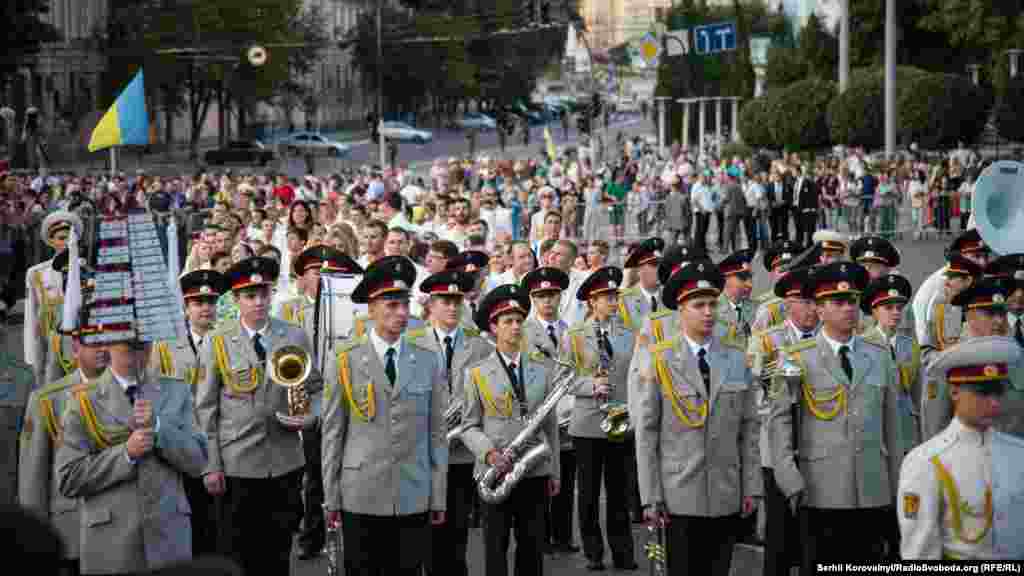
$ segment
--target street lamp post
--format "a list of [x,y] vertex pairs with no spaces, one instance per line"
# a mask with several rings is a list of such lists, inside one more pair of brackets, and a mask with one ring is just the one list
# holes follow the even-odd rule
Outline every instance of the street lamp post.
[[885,39],[885,56],[884,121],[885,153],[887,158],[891,158],[895,152],[896,112],[896,35],[895,12],[895,0],[886,0]]
[[387,167],[387,158],[385,138],[383,134],[384,123],[383,100],[383,61],[382,38],[382,16],[383,0],[377,0],[376,11],[377,55],[377,64],[376,68],[377,84],[376,105],[378,112],[378,132],[379,154],[380,164],[382,169]]

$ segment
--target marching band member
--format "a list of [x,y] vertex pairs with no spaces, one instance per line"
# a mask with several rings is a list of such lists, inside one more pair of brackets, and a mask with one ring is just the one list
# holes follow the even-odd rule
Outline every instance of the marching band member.
[[76,327],[69,335],[76,368],[73,372],[32,392],[28,400],[19,450],[18,483],[18,503],[52,525],[60,535],[65,546],[62,576],[76,576],[79,572],[79,548],[81,529],[78,501],[64,497],[59,490],[59,475],[55,465],[55,456],[63,435],[62,416],[72,389],[81,384],[89,384],[101,376],[107,367],[108,355],[103,346],[87,344],[82,341],[80,328]]
[[758,422],[752,378],[739,343],[715,334],[716,308],[724,280],[714,264],[706,260],[697,260],[678,270],[663,288],[663,304],[678,311],[678,330],[669,340],[638,350],[640,379],[637,386],[636,443],[641,493],[647,522],[663,524],[666,531],[667,574],[729,575],[733,546],[743,531],[742,519],[754,513],[762,492],[757,467]]
[[[53,268],[53,259],[31,266],[26,273],[26,295],[24,307],[24,358],[26,363],[32,366],[36,381],[33,387],[39,387],[45,384],[45,363],[50,339],[60,322],[63,301],[62,278],[60,273]],[[70,235],[74,233],[81,238],[83,228],[80,218],[75,214],[65,211],[57,211],[50,214],[43,220],[40,231],[43,242],[59,253],[66,249]]]
[[[70,387],[62,422],[63,433],[56,455],[60,492],[66,498],[80,500],[81,517],[80,564],[82,574],[138,574],[192,558],[192,545],[189,509],[183,487],[184,476],[198,476],[207,465],[208,440],[194,425],[195,417],[190,390],[183,380],[159,376],[149,365],[152,344],[122,341],[102,343],[109,351],[109,369],[94,380]],[[79,326],[87,343],[92,344],[90,331],[101,331],[101,326]]]
[[897,372],[889,351],[854,334],[859,321],[858,299],[867,283],[867,271],[853,262],[836,262],[811,269],[807,285],[808,295],[813,296],[822,325],[817,336],[783,350],[783,358],[801,371],[799,376],[775,375],[770,392],[772,406],[769,418],[776,483],[787,498],[792,511],[799,516],[802,552],[801,574],[813,574],[816,562],[881,558],[881,537],[866,537],[863,526],[884,526],[894,503],[892,475],[897,474],[904,444],[899,425]]
[[277,263],[270,258],[252,257],[234,264],[225,275],[239,307],[239,319],[221,323],[204,341],[199,363],[207,369],[196,390],[196,409],[201,429],[209,440],[209,461],[202,473],[208,494],[221,497],[222,513],[218,519],[218,552],[235,560],[247,572],[290,573],[292,534],[298,527],[301,516],[301,483],[304,458],[299,431],[314,424],[321,380],[314,367],[304,386],[311,408],[308,417],[291,416],[287,391],[270,380],[267,371],[273,369],[269,356],[280,346],[293,345],[309,352],[312,348],[303,330],[269,315],[271,291],[279,272]]
[[[636,340],[638,347],[643,337],[648,342],[660,342],[671,338],[673,334],[678,333],[677,320],[678,312],[662,304],[657,310],[648,314],[642,318]],[[667,249],[659,262],[657,272],[659,285],[664,286],[672,274],[694,260],[706,259],[706,255],[685,245],[676,245]],[[630,375],[635,374],[631,368]]]
[[[229,290],[227,279],[216,270],[200,269],[184,274],[179,281],[183,297],[188,330],[188,339],[184,341],[158,342],[153,348],[153,356],[151,360],[159,369],[161,376],[186,380],[189,386],[191,396],[194,401],[198,383],[205,379],[205,367],[201,362],[201,353],[205,339],[213,329],[216,319],[216,306],[218,298]],[[184,481],[184,488],[191,508],[192,548],[194,557],[216,552],[217,535],[214,502],[207,491],[201,477],[186,477]]]
[[1024,254],[1008,254],[993,260],[987,267],[984,273],[1005,278],[1009,281],[1011,291],[1007,298],[1007,303],[1009,332],[1020,346],[1024,346],[1024,328],[1021,323],[1021,317],[1024,313]]
[[[464,424],[468,427],[462,439],[476,457],[476,474],[482,474],[488,467],[494,467],[502,478],[517,465],[503,454],[504,449],[523,429],[531,416],[554,389],[554,371],[542,355],[522,350],[522,328],[531,307],[527,292],[515,285],[507,284],[491,290],[481,303],[477,320],[480,329],[494,335],[496,351],[479,363],[466,369]],[[560,455],[557,410],[551,410],[539,425],[536,442],[547,444],[552,456],[532,470],[513,487],[507,499],[498,503],[484,503],[485,573],[489,576],[506,576],[508,572],[508,554],[511,532],[515,533],[515,550],[514,573],[520,576],[539,576],[543,574],[544,506],[548,498],[559,494]]]
[[[44,384],[51,384],[70,374],[75,373],[78,368],[74,352],[73,354],[72,334],[63,333],[58,329],[53,329],[50,333],[45,350]],[[52,259],[52,269],[58,272],[62,277],[61,294],[66,293],[67,274],[69,267],[69,250],[64,249]],[[83,274],[87,273],[83,268]],[[82,287],[88,289],[87,285]]]
[[[919,407],[922,372],[920,349],[912,337],[900,331],[901,323],[907,316],[903,313],[912,293],[911,285],[907,279],[897,274],[887,274],[871,280],[865,289],[860,305],[864,315],[873,319],[872,326],[862,333],[864,340],[889,350],[898,371],[898,387],[897,400],[900,415],[898,422],[904,442],[901,452],[904,457],[914,447],[920,443]],[[888,558],[894,560],[899,560],[899,522],[891,518],[883,528],[888,546]],[[894,492],[898,478],[893,476],[889,478],[894,484]]]
[[622,291],[619,296],[620,307],[619,311],[626,326],[635,331],[643,324],[642,319],[660,308],[660,285],[658,275],[658,267],[666,243],[660,238],[656,237],[647,239],[635,247],[624,262],[624,270],[636,269],[638,273],[638,284]]
[[[527,291],[532,301],[531,312],[523,326],[526,350],[535,352],[538,347],[546,349],[555,358],[562,357],[565,352],[562,348],[563,337],[568,327],[565,322],[558,318],[558,308],[563,292],[570,284],[569,276],[556,267],[541,267],[530,272],[524,278],[521,288]],[[551,498],[548,507],[548,541],[553,550],[572,553],[580,549],[573,543],[572,517],[574,512],[576,463],[575,449],[570,436],[563,427],[560,431],[560,477],[563,483],[559,494]],[[574,401],[570,394],[566,394],[561,400],[557,409],[559,422],[567,415],[571,417]]]
[[[912,305],[918,342],[923,346],[928,336],[930,314],[934,307],[934,301],[943,297],[945,293],[947,267],[943,266],[926,279],[918,288],[915,294]],[[974,263],[979,269],[984,269],[991,259],[991,252],[985,244],[977,230],[972,228],[960,234],[946,249],[946,260],[949,261],[954,254],[961,256]]]
[[[281,316],[285,321],[296,325],[304,330],[307,339],[315,347],[310,353],[316,365],[321,366],[319,356],[322,342],[331,335],[321,334],[317,343],[315,308],[321,280],[321,271],[355,275],[364,273],[362,267],[350,257],[331,247],[324,245],[317,245],[306,249],[295,258],[292,264],[300,293],[296,298],[285,301],[281,306]],[[303,497],[303,512],[302,529],[299,536],[299,559],[309,559],[320,555],[326,540],[323,509],[324,500],[321,449],[322,440],[319,425],[302,432],[302,441],[305,463],[305,472],[302,485]]]
[[[420,283],[420,291],[430,296],[426,303],[429,312],[430,326],[408,331],[407,338],[418,346],[435,353],[443,369],[446,384],[445,388],[450,407],[464,398],[464,386],[463,377],[465,368],[482,360],[495,348],[483,338],[475,327],[463,326],[460,321],[466,295],[471,293],[476,278],[475,274],[456,270],[447,270],[429,276]],[[475,484],[473,476],[473,456],[460,440],[454,438],[448,446],[448,461],[446,511],[446,522],[434,528],[432,551],[428,573],[461,576],[468,575],[467,553],[470,519],[474,506]]]
[[1009,338],[997,336],[963,341],[940,354],[928,368],[929,378],[941,380],[954,406],[954,417],[942,431],[913,450],[905,459],[900,473],[899,494],[899,519],[902,536],[901,556],[907,560],[974,560],[1019,559],[1024,555],[1018,519],[1023,515],[1024,487],[1019,481],[1024,454],[1024,441],[996,430],[994,424],[1002,413],[1001,399],[1008,389],[1011,366],[1020,363],[1021,349]]
[[781,359],[780,351],[803,340],[815,338],[819,321],[813,300],[806,297],[804,287],[808,277],[808,268],[800,268],[787,271],[775,284],[774,293],[780,300],[781,308],[786,311],[783,322],[767,330],[754,333],[748,342],[748,355],[751,359],[752,375],[763,383],[757,393],[760,424],[759,448],[764,486],[764,576],[789,575],[792,564],[799,563],[798,541],[799,525],[796,516],[790,511],[785,497],[776,483],[771,448],[771,438],[768,422],[771,405],[764,382],[770,378],[768,363]]
[[428,349],[405,334],[410,314],[410,290],[416,279],[416,269],[408,257],[394,256],[380,259],[369,266],[351,297],[353,302],[367,305],[371,324],[366,334],[344,343],[336,357],[325,364],[327,388],[324,393],[322,446],[325,499],[328,526],[337,526],[342,533],[346,572],[349,576],[418,575],[429,553],[431,527],[445,524],[448,462],[444,409],[447,399],[444,369],[434,349]]
[[[851,260],[863,266],[868,273],[870,282],[887,275],[896,273],[894,269],[900,264],[901,258],[899,251],[889,240],[878,236],[864,236],[854,241],[850,247]],[[897,330],[902,334],[912,339],[917,336],[914,327],[916,322],[913,315],[913,307],[904,305],[902,315]],[[862,328],[867,331],[875,320],[869,311],[862,319]]]
[[479,302],[485,292],[488,281],[487,272],[491,258],[484,252],[476,250],[468,250],[458,254],[449,260],[447,266],[448,270],[459,270],[471,274],[473,278],[471,289],[462,298],[464,309],[462,315],[462,325],[475,331],[474,321]]
[[718,264],[719,271],[726,280],[716,308],[717,316],[716,327],[726,333],[728,339],[740,341],[745,351],[751,332],[751,322],[755,316],[756,304],[751,300],[752,282],[751,262],[756,254],[751,248],[733,252]]
[[812,237],[812,241],[819,251],[819,264],[826,265],[834,262],[841,261],[844,257],[848,247],[848,241],[846,237],[840,233],[836,231],[828,229],[822,229],[815,232]]
[[[959,338],[960,342],[972,340],[979,337],[1006,336],[1006,300],[1009,284],[1007,279],[995,277],[980,277],[970,285],[955,295],[950,305],[960,308],[965,319],[964,326]],[[927,439],[931,438],[946,428],[953,416],[952,406],[949,400],[949,390],[944,386],[942,378],[927,380],[927,390],[922,394],[921,415],[922,438]],[[927,360],[926,366],[931,363],[938,354],[934,349]]]
[[632,493],[626,470],[632,470],[635,454],[632,437],[609,437],[609,433],[602,430],[601,423],[606,418],[605,404],[628,404],[627,376],[634,346],[633,333],[619,314],[618,292],[622,282],[622,271],[614,267],[602,267],[592,273],[577,291],[577,299],[588,304],[588,320],[569,328],[563,339],[564,358],[575,365],[582,383],[575,388],[573,412],[569,430],[577,453],[579,524],[589,570],[602,570],[605,544],[601,532],[598,507],[600,501],[602,481],[605,487],[605,528],[614,566],[620,570],[636,569],[627,497]]
[[[752,332],[761,332],[782,323],[786,318],[783,298],[778,297],[772,289],[755,298],[757,307],[751,327]],[[770,285],[774,286],[785,273],[788,263],[802,251],[801,247],[791,240],[781,240],[763,253],[763,266],[769,273]]]
[[944,350],[958,341],[961,337],[961,330],[965,320],[964,310],[952,304],[957,295],[968,288],[982,275],[983,269],[973,261],[954,253],[949,255],[948,262],[945,273],[946,279],[944,294],[935,298],[926,318],[927,326],[924,338],[920,340],[923,362],[927,366],[931,355]]

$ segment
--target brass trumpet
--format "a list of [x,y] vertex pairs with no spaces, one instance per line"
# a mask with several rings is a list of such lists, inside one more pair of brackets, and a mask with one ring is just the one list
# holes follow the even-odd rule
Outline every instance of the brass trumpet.
[[[600,409],[605,415],[600,425],[602,431],[608,436],[609,440],[620,441],[631,429],[628,405],[617,401],[607,401],[601,405]],[[598,357],[599,365],[595,375],[600,378],[607,378],[610,374],[612,366],[612,360],[609,355],[600,344],[600,338],[598,338]],[[609,381],[613,394],[616,385]]]
[[272,381],[286,389],[289,412],[289,416],[307,416],[310,411],[310,400],[304,385],[309,378],[313,367],[312,357],[309,352],[300,346],[288,344],[276,347],[268,357],[268,374]]

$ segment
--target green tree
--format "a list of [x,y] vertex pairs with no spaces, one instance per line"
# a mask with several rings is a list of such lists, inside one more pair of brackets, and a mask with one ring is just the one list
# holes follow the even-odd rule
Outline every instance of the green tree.
[[826,30],[823,23],[816,13],[812,13],[801,31],[798,41],[798,50],[802,60],[806,64],[808,75],[815,76],[819,78],[833,78],[837,76],[838,62],[838,38]]
[[1000,95],[1000,101],[995,112],[996,126],[1001,137],[1018,142],[1024,141],[1024,110],[1021,109],[1024,102],[1024,77],[1019,76],[1006,82]]
[[59,35],[53,26],[41,20],[41,16],[49,12],[49,0],[8,0],[0,4],[0,21],[4,22],[7,31],[0,43],[4,57],[0,59],[0,86],[6,86],[20,67],[27,63],[29,59],[39,53],[41,47],[44,43],[57,40]]

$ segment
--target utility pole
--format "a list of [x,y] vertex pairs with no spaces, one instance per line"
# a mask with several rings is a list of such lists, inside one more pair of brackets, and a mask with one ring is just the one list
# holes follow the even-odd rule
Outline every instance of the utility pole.
[[850,18],[849,0],[839,0],[840,8],[840,15],[839,54],[839,93],[844,93],[848,85],[849,77],[849,69],[850,26],[849,22]]
[[383,71],[382,28],[382,16],[383,0],[377,0],[376,26],[377,32],[377,64],[376,68],[377,86],[376,104],[378,116],[377,120],[378,124],[379,154],[380,163],[382,170],[388,166],[385,139],[383,132],[384,125],[383,104]]
[[885,27],[885,74],[884,97],[884,129],[885,153],[887,158],[892,158],[895,150],[896,104],[896,35],[895,12],[895,0],[886,0]]

